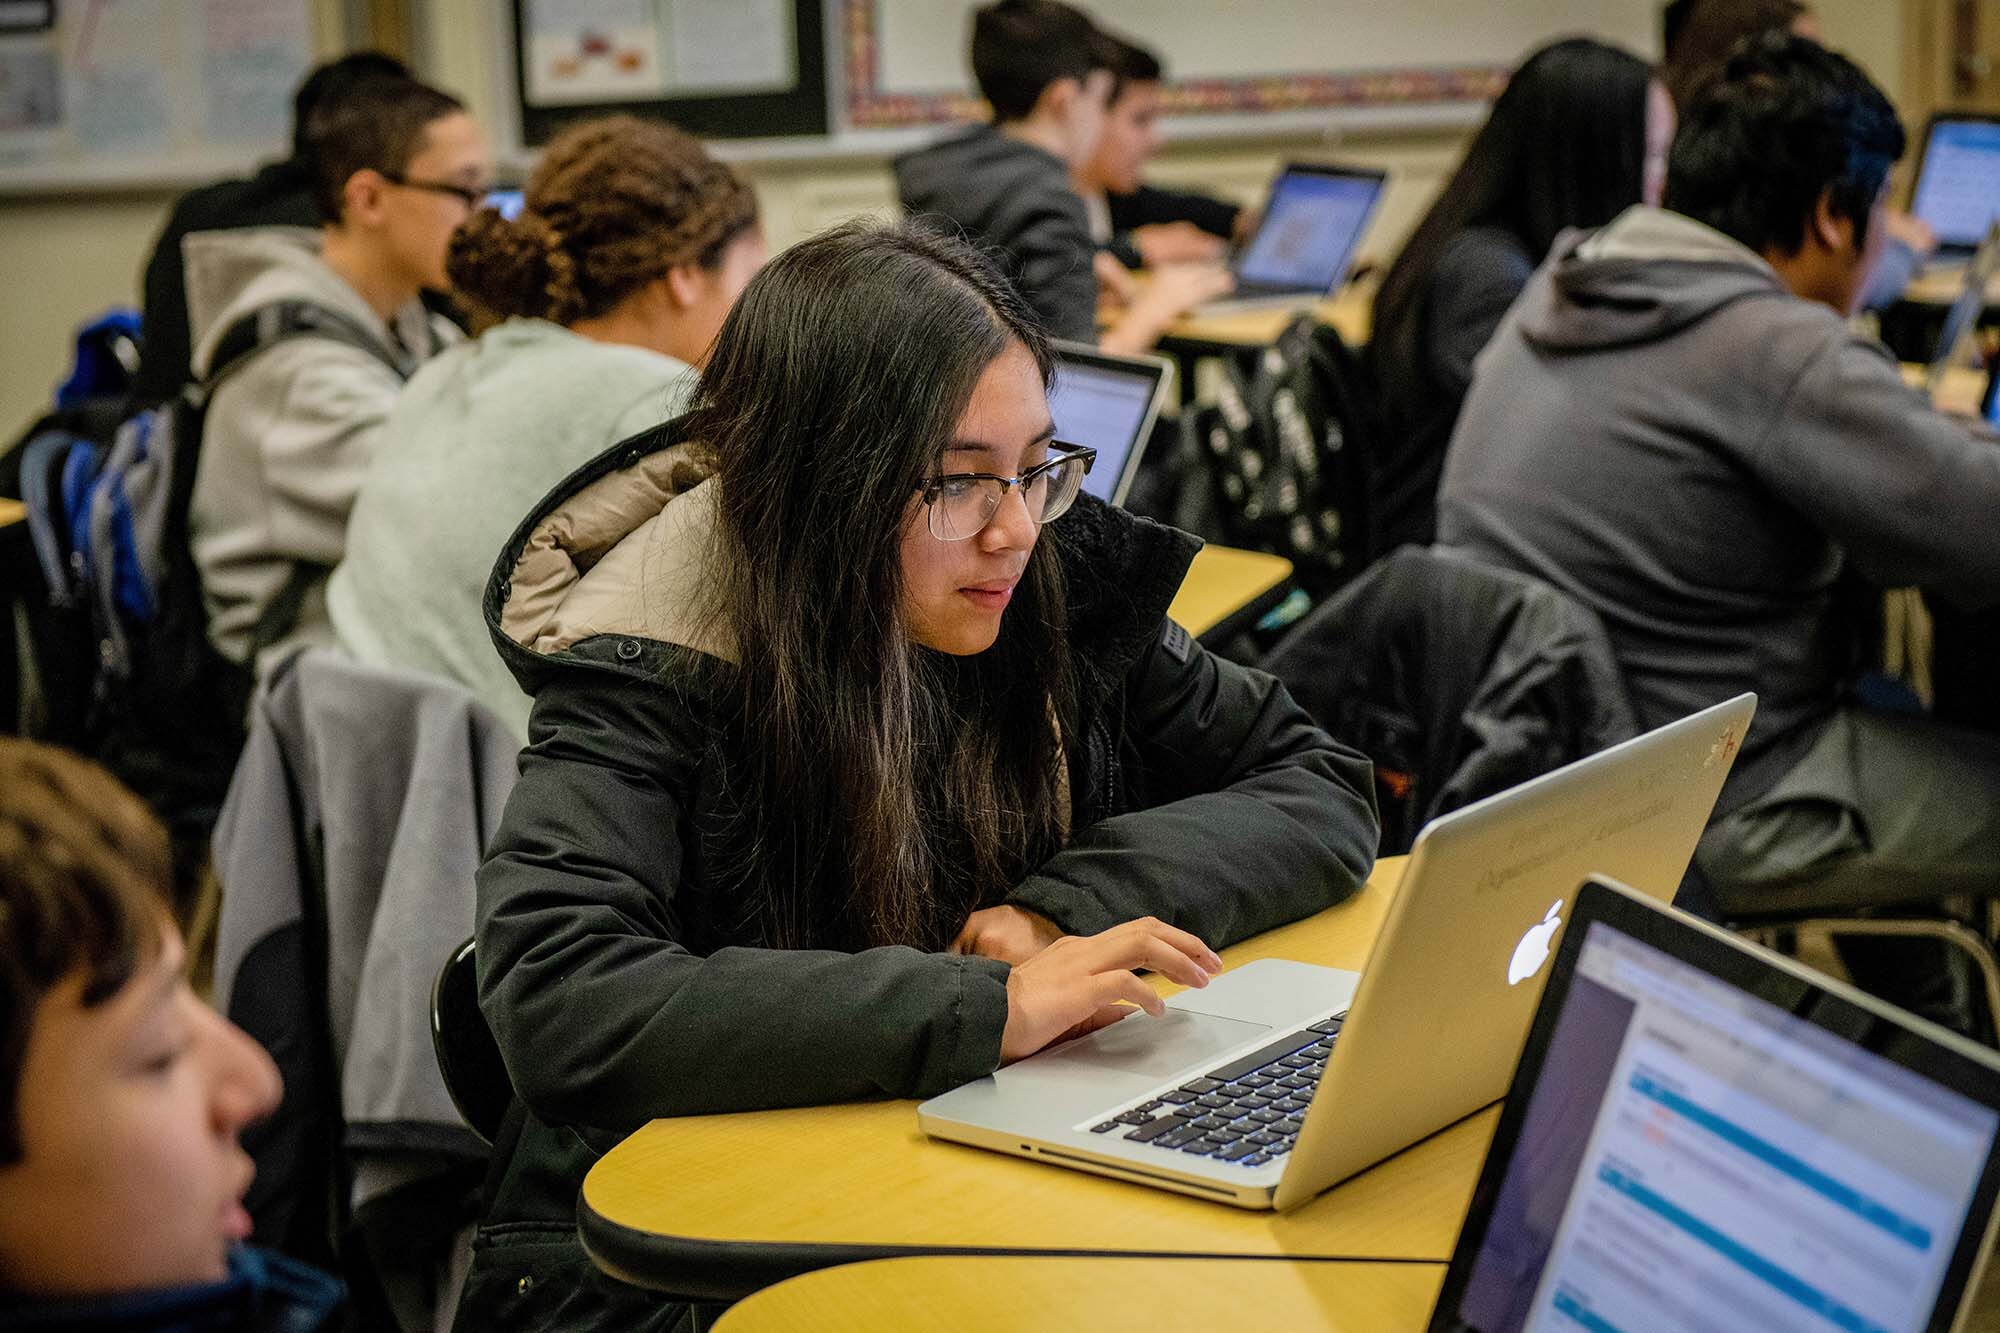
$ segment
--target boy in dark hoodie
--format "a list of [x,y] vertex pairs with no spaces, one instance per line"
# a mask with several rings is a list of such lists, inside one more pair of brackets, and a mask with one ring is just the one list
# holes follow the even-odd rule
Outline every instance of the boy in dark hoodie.
[[[1083,12],[1057,0],[997,0],[974,13],[970,60],[979,90],[991,106],[994,120],[897,159],[894,165],[902,207],[911,217],[930,216],[963,233],[972,243],[1001,253],[1003,269],[1051,335],[1077,343],[1098,344],[1096,251],[1083,201],[1072,188],[1071,171],[1090,158],[1102,130],[1112,86],[1113,47]],[[1144,351],[1186,309],[1229,290],[1229,274],[1214,265],[1180,265],[1160,270],[1100,341],[1106,351]]]
[[1993,891],[2000,883],[2000,738],[1953,731],[1921,717],[1874,714],[1847,699],[1855,636],[1843,622],[1835,586],[1853,575],[1877,587],[1920,586],[1971,607],[2000,601],[2000,446],[1941,414],[1902,381],[1893,357],[1847,322],[1882,244],[1887,178],[1906,141],[1894,108],[1855,65],[1807,39],[1781,33],[1740,48],[1685,111],[1671,154],[1664,208],[1633,207],[1598,233],[1562,236],[1481,358],[1447,455],[1440,497],[1439,540],[1554,583],[1595,609],[1608,629],[1641,725],[1651,727],[1746,689],[1758,692],[1761,708],[1695,862],[1725,914],[1865,906]]

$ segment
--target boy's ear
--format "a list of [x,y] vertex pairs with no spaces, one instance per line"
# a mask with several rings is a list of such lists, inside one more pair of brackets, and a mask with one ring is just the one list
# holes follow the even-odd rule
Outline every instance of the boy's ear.
[[705,271],[695,264],[672,265],[658,281],[676,309],[688,309],[699,303],[706,293]]
[[379,220],[382,214],[386,193],[390,186],[387,178],[373,168],[364,168],[351,174],[342,188],[342,212],[339,222],[371,224]]
[[1837,212],[1833,204],[1832,193],[1829,189],[1822,192],[1815,204],[1808,228],[1811,238],[1829,252],[1842,253],[1852,244],[1854,223]]
[[1072,76],[1063,76],[1051,81],[1042,91],[1031,114],[1035,116],[1058,120],[1066,118],[1082,95],[1084,90],[1081,81]]

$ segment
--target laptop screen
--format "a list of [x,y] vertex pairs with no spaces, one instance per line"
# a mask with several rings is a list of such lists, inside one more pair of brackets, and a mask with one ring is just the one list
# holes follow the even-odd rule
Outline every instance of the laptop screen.
[[1932,227],[1941,244],[1965,250],[1975,247],[2000,212],[2000,121],[1940,118],[1931,125],[1912,202],[1912,213]]
[[495,189],[486,195],[484,204],[497,210],[505,219],[514,220],[524,208],[524,191],[520,189]]
[[1048,400],[1059,440],[1096,449],[1097,457],[1083,484],[1086,491],[1110,503],[1122,502],[1129,472],[1133,473],[1156,411],[1155,398],[1166,370],[1152,360],[1121,363],[1102,358],[1060,353]]
[[1383,182],[1379,174],[1292,170],[1285,171],[1274,184],[1260,226],[1235,266],[1238,279],[1242,284],[1317,292],[1331,291],[1345,275],[1353,252],[1370,217]]
[[[1587,923],[1511,1152],[1459,1301],[1457,1324],[1489,1333],[1523,1329],[1838,1329],[1888,1332],[1929,1328],[2000,1124],[1993,1109],[1595,918]],[[1873,1016],[1860,1014],[1850,1031],[1866,1028]],[[1911,1046],[1921,1039],[1891,1028]]]

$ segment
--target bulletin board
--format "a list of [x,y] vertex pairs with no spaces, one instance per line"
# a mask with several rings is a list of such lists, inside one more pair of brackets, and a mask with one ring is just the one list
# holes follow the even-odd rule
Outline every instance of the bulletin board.
[[293,91],[315,57],[313,0],[48,0],[48,23],[0,24],[0,193],[108,185],[138,187],[178,185],[223,174],[242,175],[253,163],[286,152]]
[[[1086,6],[1101,26],[1156,50],[1168,65],[1163,107],[1171,115],[1208,117],[1344,109],[1387,112],[1491,100],[1524,53],[1556,37],[1583,34],[1622,44],[1644,56],[1656,49],[1657,0],[1261,0],[1091,0]],[[981,0],[839,0],[845,125],[859,130],[904,128],[983,116],[968,68],[970,14]]]
[[763,138],[825,135],[829,129],[824,0],[514,0],[515,74],[524,143],[539,146],[573,120],[621,111],[662,116],[686,131],[709,138]]

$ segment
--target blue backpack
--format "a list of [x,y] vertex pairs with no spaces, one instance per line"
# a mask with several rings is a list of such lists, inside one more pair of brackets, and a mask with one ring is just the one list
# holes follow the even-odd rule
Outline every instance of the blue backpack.
[[[218,386],[263,350],[296,337],[319,337],[359,347],[394,367],[387,350],[355,320],[325,307],[293,300],[262,307],[242,317],[221,336],[207,377],[167,402],[123,420],[109,444],[55,428],[31,438],[22,456],[21,487],[33,546],[52,609],[36,645],[45,694],[67,733],[148,801],[172,825],[211,825],[239,751],[252,681],[250,669],[222,658],[209,641],[201,587],[190,544],[189,517],[205,410]],[[291,631],[306,591],[323,570],[300,568],[255,631],[252,657]]]

